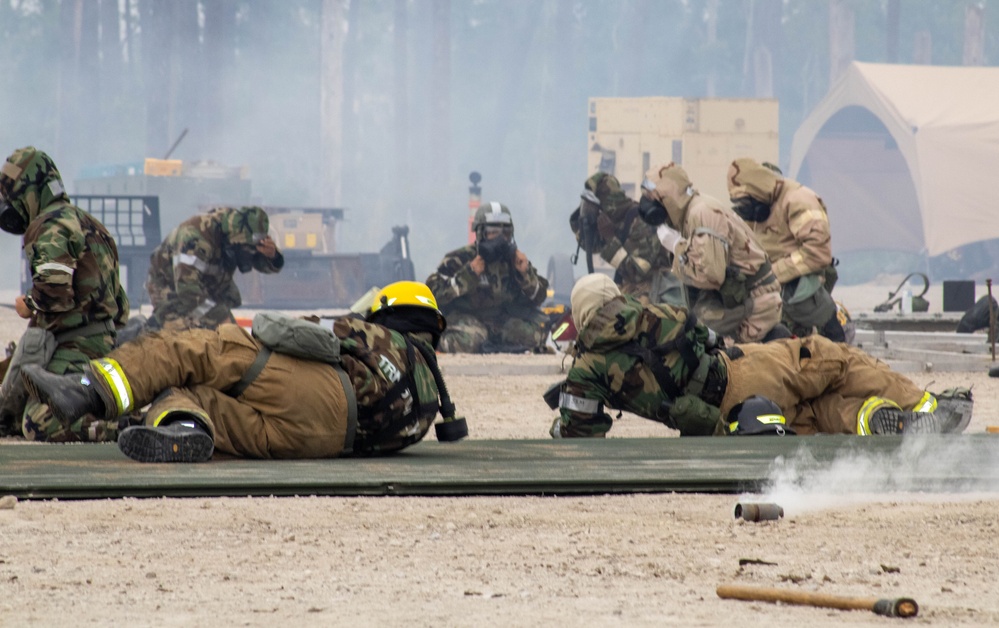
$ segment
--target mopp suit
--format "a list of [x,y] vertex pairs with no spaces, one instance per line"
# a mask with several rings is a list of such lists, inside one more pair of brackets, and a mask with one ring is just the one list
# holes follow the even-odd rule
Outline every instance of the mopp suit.
[[233,277],[236,270],[244,273],[253,270],[264,273],[278,273],[285,261],[268,236],[269,220],[265,211],[258,207],[229,208],[223,207],[187,219],[172,231],[152,254],[146,287],[153,306],[153,313],[148,325],[153,329],[215,328],[222,323],[234,322],[231,310],[240,306],[242,299]]
[[[4,230],[23,235],[23,252],[31,274],[31,290],[17,299],[17,312],[28,321],[28,328],[21,340],[14,361],[38,364],[54,373],[78,372],[88,361],[106,355],[114,345],[117,331],[129,316],[128,299],[119,280],[118,250],[106,227],[92,216],[71,204],[56,166],[47,154],[31,146],[13,151],[0,170],[0,221]],[[17,368],[11,368],[4,382],[1,423],[7,424],[7,431],[18,431],[28,439],[54,442],[115,440],[118,422],[109,422],[87,415],[65,422],[56,421],[46,406],[27,398],[20,383]]]
[[749,158],[740,158],[732,162],[727,175],[727,183],[734,211],[748,223],[772,261],[774,273],[781,284],[784,303],[784,317],[797,335],[808,335],[815,326],[822,335],[839,342],[845,341],[845,334],[837,316],[835,303],[830,295],[837,277],[833,262],[828,214],[822,200],[810,189]]
[[509,209],[496,202],[481,205],[472,224],[476,234],[476,243],[449,252],[426,281],[448,321],[448,328],[441,339],[440,348],[442,352],[457,353],[518,352],[538,349],[544,341],[543,324],[545,318],[538,307],[547,297],[548,281],[540,275],[514,241],[514,228]]
[[662,246],[671,245],[675,254],[673,264],[674,273],[686,284],[701,290],[691,309],[700,321],[718,333],[743,343],[762,341],[780,321],[782,304],[779,284],[771,266],[770,259],[746,223],[716,199],[698,193],[683,169],[671,163],[653,168],[647,173],[643,202],[653,201],[661,203],[666,210],[667,224],[660,229],[668,235],[671,226],[680,237],[666,238]]
[[660,244],[654,229],[639,218],[638,203],[624,193],[617,178],[609,174],[598,172],[586,180],[583,203],[587,202],[590,192],[599,204],[592,208],[581,207],[571,214],[570,226],[581,247],[587,248],[588,243],[583,233],[582,213],[589,208],[597,213],[595,221],[598,237],[590,253],[596,253],[615,269],[614,280],[624,294],[628,294],[645,303],[662,302],[671,266],[671,256]]

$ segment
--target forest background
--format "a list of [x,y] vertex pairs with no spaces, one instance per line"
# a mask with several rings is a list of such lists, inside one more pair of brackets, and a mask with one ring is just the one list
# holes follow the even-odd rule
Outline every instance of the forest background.
[[[586,177],[587,98],[601,96],[763,97],[779,99],[782,166],[795,130],[850,60],[945,65],[994,65],[999,56],[999,2],[953,0],[282,0],[0,0],[0,153],[29,143],[52,153],[71,189],[84,168],[164,156],[184,130],[189,131],[170,157],[247,167],[255,201],[268,205],[346,207],[347,221],[340,245],[345,250],[374,250],[389,238],[389,225],[409,224],[418,278],[426,277],[446,251],[466,243],[469,171],[482,172],[483,201],[500,200],[513,210],[518,242],[542,271],[550,253],[575,248],[567,222]],[[16,260],[17,246],[0,246],[3,262]]]

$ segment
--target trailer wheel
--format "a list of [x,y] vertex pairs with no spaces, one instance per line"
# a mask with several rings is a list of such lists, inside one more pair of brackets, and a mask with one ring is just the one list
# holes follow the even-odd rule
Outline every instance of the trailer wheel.
[[547,270],[546,277],[549,283],[549,295],[547,301],[549,305],[561,304],[570,305],[570,295],[575,283],[574,267],[571,261],[571,256],[567,254],[555,254],[550,257]]

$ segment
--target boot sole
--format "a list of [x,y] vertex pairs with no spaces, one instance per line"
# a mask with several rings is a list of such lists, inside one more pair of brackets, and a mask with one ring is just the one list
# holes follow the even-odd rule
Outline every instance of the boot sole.
[[[972,418],[973,406],[971,401],[962,401],[958,404],[962,406],[958,409],[953,410],[960,413],[960,419],[952,425],[945,425],[941,433],[961,433],[967,428],[970,423]],[[966,409],[963,404],[967,404]]]
[[118,436],[118,445],[121,452],[130,458],[139,462],[184,463],[206,462],[211,459],[214,449],[212,438],[206,433],[199,431],[178,434],[165,431],[161,429],[139,426],[125,428]]

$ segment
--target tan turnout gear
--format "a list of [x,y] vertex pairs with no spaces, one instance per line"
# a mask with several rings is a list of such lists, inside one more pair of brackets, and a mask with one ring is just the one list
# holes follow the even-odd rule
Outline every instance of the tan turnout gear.
[[[766,390],[766,396],[783,409],[788,425],[799,435],[819,433],[858,434],[858,417],[871,398],[880,398],[907,410],[932,411],[926,404],[932,397],[905,377],[901,377],[886,365],[860,350],[814,335],[764,344],[740,345],[743,357],[734,360],[723,354],[729,374],[728,386],[720,407],[721,415],[726,416],[735,405],[762,390]],[[867,407],[868,414],[877,408]]]

